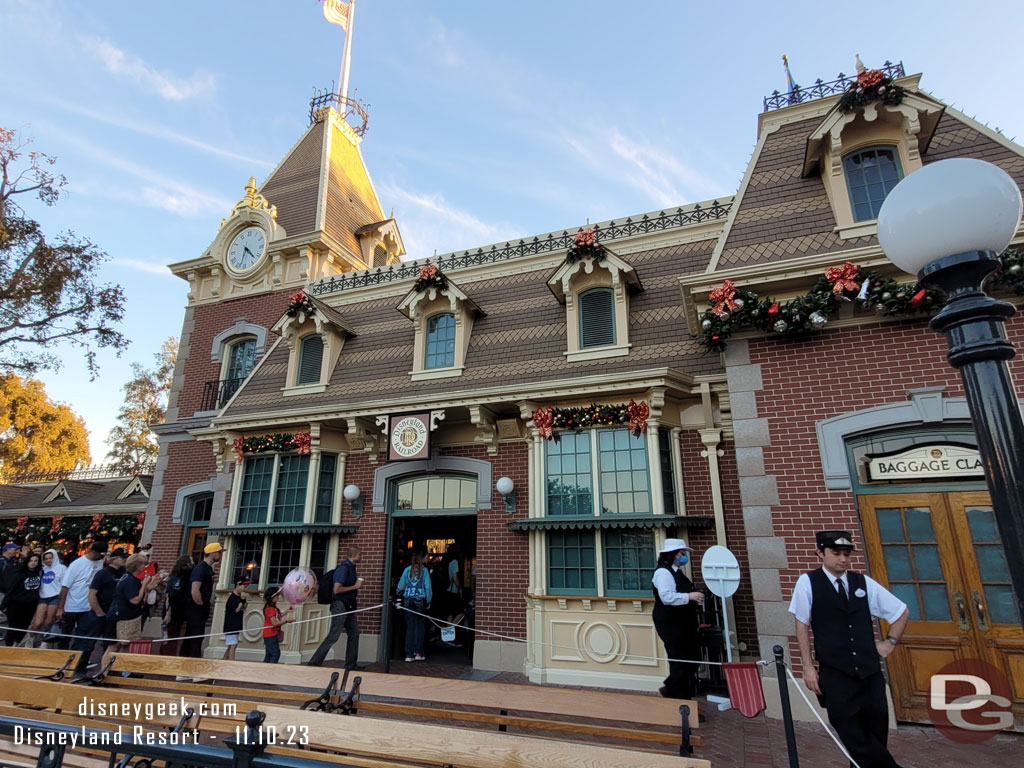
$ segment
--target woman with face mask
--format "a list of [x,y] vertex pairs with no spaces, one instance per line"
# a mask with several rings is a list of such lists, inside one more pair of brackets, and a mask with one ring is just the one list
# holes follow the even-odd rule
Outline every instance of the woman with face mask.
[[[698,591],[683,570],[692,551],[686,544],[685,540],[669,538],[660,551],[657,566],[652,579],[655,604],[653,611],[653,619],[656,630],[664,645],[668,658],[693,660],[700,659],[698,607],[703,607],[704,595]],[[693,699],[696,694],[696,664],[669,661],[669,674],[659,691],[664,698]]]

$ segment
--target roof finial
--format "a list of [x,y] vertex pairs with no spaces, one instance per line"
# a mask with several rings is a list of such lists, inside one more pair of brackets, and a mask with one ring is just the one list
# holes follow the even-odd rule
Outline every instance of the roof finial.
[[861,60],[859,54],[856,54],[856,70],[858,74],[866,71],[866,67]]

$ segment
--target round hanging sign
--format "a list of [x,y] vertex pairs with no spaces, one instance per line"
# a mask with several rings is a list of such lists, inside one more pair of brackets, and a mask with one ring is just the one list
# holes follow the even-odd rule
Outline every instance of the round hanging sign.
[[701,573],[704,583],[712,593],[721,598],[731,597],[737,590],[740,582],[740,569],[739,564],[734,554],[724,546],[716,545],[706,550],[701,557]]
[[390,436],[391,450],[401,458],[412,458],[418,456],[423,450],[426,445],[429,433],[427,426],[421,418],[417,416],[398,418],[392,425]]

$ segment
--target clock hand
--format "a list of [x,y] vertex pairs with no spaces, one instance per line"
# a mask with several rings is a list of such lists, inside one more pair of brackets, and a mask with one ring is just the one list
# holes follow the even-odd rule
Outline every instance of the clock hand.
[[250,263],[254,262],[256,257],[255,256],[250,250],[246,245],[244,249],[243,255],[248,253],[251,258],[251,259]]

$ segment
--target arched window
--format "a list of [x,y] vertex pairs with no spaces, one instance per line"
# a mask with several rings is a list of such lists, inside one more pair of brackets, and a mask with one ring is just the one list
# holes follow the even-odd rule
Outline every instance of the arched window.
[[455,349],[455,319],[453,313],[439,313],[427,319],[427,331],[425,353],[425,369],[433,369],[450,367],[454,365]]
[[244,379],[252,371],[256,358],[257,341],[255,337],[245,337],[231,343],[224,379]]
[[323,341],[320,335],[315,332],[304,337],[300,342],[300,349],[296,385],[313,384],[320,383],[323,352]]
[[862,149],[847,155],[843,159],[843,165],[855,221],[864,221],[876,219],[886,196],[903,177],[897,148],[893,146],[879,146]]
[[580,349],[585,349],[613,345],[615,341],[614,298],[611,288],[596,288],[584,292],[579,295],[579,329]]

